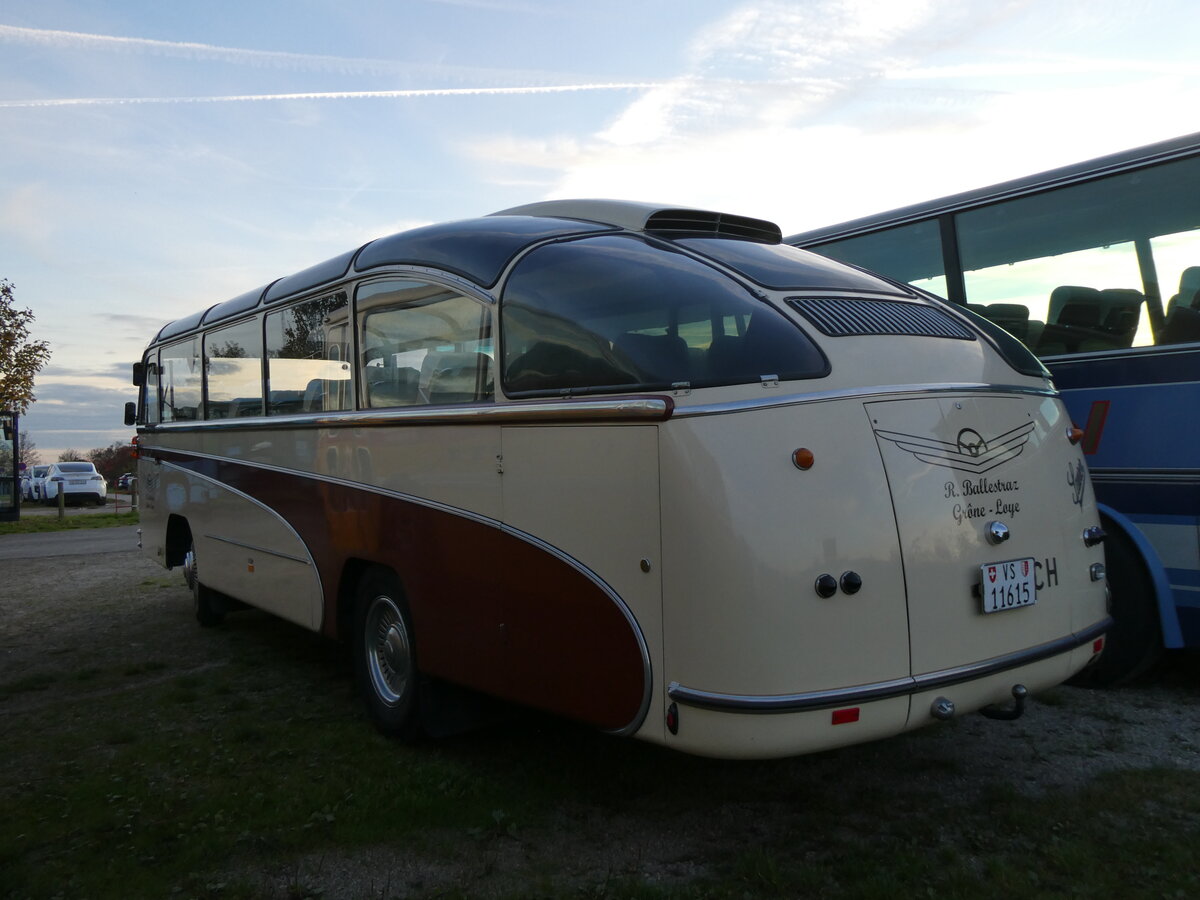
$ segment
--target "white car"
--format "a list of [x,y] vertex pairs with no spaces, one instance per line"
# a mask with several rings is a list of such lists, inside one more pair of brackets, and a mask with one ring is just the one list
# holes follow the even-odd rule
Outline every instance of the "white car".
[[49,465],[35,465],[24,474],[21,479],[22,499],[29,501],[40,501],[42,483],[47,470],[49,469]]
[[56,462],[49,466],[41,482],[41,498],[43,502],[51,504],[57,503],[60,491],[63,495],[65,500],[90,501],[98,505],[106,501],[107,485],[104,479],[97,471],[93,462]]

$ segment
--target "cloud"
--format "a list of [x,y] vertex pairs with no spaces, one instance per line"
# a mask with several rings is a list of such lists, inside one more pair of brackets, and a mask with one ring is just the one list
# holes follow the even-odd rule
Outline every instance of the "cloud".
[[[1110,29],[1120,24],[1080,22],[1075,33],[1060,38],[1061,14],[1022,0],[986,4],[945,0],[902,0],[886,4],[856,0],[763,1],[744,3],[693,37],[685,70],[659,87],[649,88],[589,137],[494,135],[462,146],[497,184],[549,182],[545,197],[612,197],[694,205],[775,219],[788,231],[823,225],[1030,173],[1177,134],[1187,128],[1170,110],[1193,109],[1200,63],[1112,58],[1100,52],[1088,60],[1071,52],[1089,28]],[[1040,34],[1039,50],[1011,51],[1012,32]]]
[[134,431],[122,425],[123,403],[136,397],[133,387],[100,387],[90,384],[55,382],[44,384],[40,375],[37,384],[37,399],[21,422],[22,434],[35,442],[43,462],[53,461],[64,449],[72,448],[82,452],[108,446],[117,441],[128,441]]

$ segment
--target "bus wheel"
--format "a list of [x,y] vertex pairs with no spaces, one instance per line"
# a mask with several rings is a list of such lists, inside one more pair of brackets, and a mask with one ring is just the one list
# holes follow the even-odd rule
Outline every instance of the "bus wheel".
[[1098,661],[1083,670],[1070,681],[1074,684],[1092,687],[1116,686],[1130,682],[1149,671],[1163,656],[1162,632],[1151,580],[1140,555],[1130,540],[1107,520],[1103,525],[1108,533],[1105,543],[1106,568],[1111,596],[1111,613],[1115,623],[1106,636],[1104,651]]
[[225,613],[216,607],[211,591],[200,582],[194,542],[189,542],[189,547],[184,560],[183,570],[185,581],[192,592],[194,613],[198,622],[204,627],[213,627],[222,623]]
[[400,585],[393,575],[383,570],[373,570],[365,576],[359,586],[355,608],[354,641],[354,660],[356,681],[365,698],[368,714],[378,731],[393,737],[412,738],[416,733],[418,675],[412,623]]

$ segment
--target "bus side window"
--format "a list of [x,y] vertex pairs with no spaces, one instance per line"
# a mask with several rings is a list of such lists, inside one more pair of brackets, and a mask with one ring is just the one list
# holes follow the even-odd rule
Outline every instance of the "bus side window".
[[147,357],[144,369],[144,383],[141,389],[142,393],[143,415],[146,424],[157,424],[160,420],[159,369],[158,356]]
[[207,393],[206,418],[213,419],[263,415],[262,388],[262,341],[259,319],[253,319],[209,332],[204,339],[204,367]]
[[360,286],[356,299],[356,321],[360,336],[362,404],[366,409],[421,405],[438,405],[490,401],[493,397],[491,312],[483,302],[441,286],[405,280],[392,280]]
[[163,422],[196,420],[200,418],[201,404],[201,359],[199,338],[191,338],[163,348],[160,353],[160,376],[161,418]]
[[348,353],[348,296],[344,291],[329,296],[306,301],[266,315],[267,415],[276,415],[353,409],[353,393],[351,389],[351,366],[346,360]]

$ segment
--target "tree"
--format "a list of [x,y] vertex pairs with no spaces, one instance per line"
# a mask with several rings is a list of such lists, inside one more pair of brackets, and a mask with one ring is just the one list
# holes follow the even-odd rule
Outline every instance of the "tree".
[[83,455],[71,448],[60,453],[57,461],[61,462],[82,461],[86,461]]
[[36,465],[40,465],[40,456],[36,449],[36,445],[29,435],[23,433],[20,437],[20,446],[18,463],[24,465],[27,469],[31,469]]
[[123,474],[133,472],[136,466],[132,446],[127,442],[118,441],[105,448],[97,448],[87,452],[87,459],[95,465],[97,470],[107,482],[114,482]]
[[49,360],[50,350],[47,342],[29,340],[29,327],[34,319],[32,310],[15,308],[14,286],[5,279],[0,281],[0,409],[23,414],[34,400],[34,377]]

